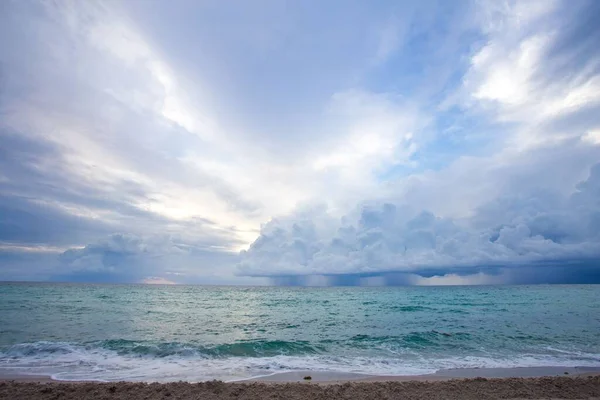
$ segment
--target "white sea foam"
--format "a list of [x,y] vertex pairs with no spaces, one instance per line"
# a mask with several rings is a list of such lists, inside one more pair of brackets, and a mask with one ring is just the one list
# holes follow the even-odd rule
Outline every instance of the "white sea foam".
[[118,381],[201,381],[215,379],[230,381],[297,370],[327,371],[349,373],[361,373],[379,375],[415,375],[433,373],[440,369],[463,368],[477,368],[579,366],[599,367],[600,363],[600,354],[591,354],[567,351],[563,349],[552,349],[552,354],[522,354],[517,357],[445,357],[435,358],[430,355],[426,357],[361,357],[322,355],[307,355],[293,356],[281,355],[269,357],[208,357],[197,354],[161,356],[121,354],[99,347],[84,346],[67,343],[38,342],[13,346],[0,353],[0,374],[19,374],[48,375],[57,380]]

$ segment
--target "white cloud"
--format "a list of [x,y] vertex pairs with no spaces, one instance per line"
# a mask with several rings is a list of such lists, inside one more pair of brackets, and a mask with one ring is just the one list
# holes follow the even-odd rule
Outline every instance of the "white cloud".
[[339,168],[343,171],[350,169],[352,174],[360,170],[372,171],[387,163],[406,163],[408,159],[417,149],[417,145],[413,139],[413,133],[417,126],[417,115],[416,110],[412,110],[398,98],[389,95],[355,91],[334,94],[330,108],[330,112],[334,118],[338,118],[344,121],[343,125],[338,128],[346,133],[340,136],[340,145],[335,146],[326,153],[318,157],[314,162],[313,167],[318,170],[329,168]]
[[[329,281],[322,274],[364,274],[479,263],[522,262],[591,255],[595,236],[583,227],[595,216],[589,188],[570,197],[598,158],[599,58],[589,47],[570,46],[586,4],[571,5],[557,1],[497,2],[477,2],[442,17],[424,4],[377,9],[361,6],[334,13],[338,23],[321,25],[323,9],[311,9],[294,16],[285,8],[245,9],[242,21],[224,16],[231,28],[217,35],[222,20],[211,22],[199,3],[183,8],[152,3],[73,2],[11,3],[8,16],[0,16],[6,51],[1,54],[7,85],[0,97],[0,136],[24,148],[1,161],[0,193],[39,211],[84,222],[86,238],[72,233],[68,248],[103,246],[107,232],[125,232],[139,238],[176,237],[178,245],[198,246],[218,256],[245,248],[262,232],[241,263],[241,272],[251,275],[308,274],[313,285]],[[176,256],[165,249],[169,262],[190,266],[174,272],[140,249],[135,252],[136,282],[149,277],[191,276],[193,255],[188,251]],[[83,269],[106,270],[101,255],[82,252],[75,262]],[[449,273],[444,278],[412,277],[407,282],[467,282],[467,278]],[[48,235],[35,246],[62,248]],[[22,249],[34,248],[28,243],[8,242]],[[573,209],[569,199],[588,199]],[[476,275],[470,281],[484,283],[488,276]],[[558,229],[563,236],[544,236],[551,229]],[[360,276],[371,285],[380,277]],[[31,217],[23,223],[34,233]],[[369,218],[384,218],[370,227]]]
[[[394,163],[406,163],[418,146],[414,131],[417,127],[415,109],[397,96],[360,90],[347,90],[332,95],[319,119],[306,124],[306,130],[314,130],[320,142],[308,141],[301,144],[302,151],[292,157],[280,156],[253,140],[252,127],[243,126],[236,131],[237,121],[219,122],[223,119],[206,99],[219,94],[206,94],[200,73],[193,80],[181,73],[142,33],[118,5],[111,3],[49,3],[43,8],[50,21],[41,18],[25,45],[46,48],[53,37],[52,46],[63,50],[46,56],[43,69],[36,71],[38,82],[36,90],[22,94],[23,101],[6,99],[4,125],[33,139],[51,142],[61,149],[54,157],[35,160],[39,170],[58,172],[103,193],[108,198],[120,198],[124,185],[135,184],[139,194],[126,199],[131,206],[167,219],[182,221],[194,218],[209,218],[222,228],[236,226],[235,237],[247,243],[252,242],[261,223],[274,215],[290,212],[297,204],[310,201],[319,196],[327,196],[331,203],[344,202],[375,184],[374,174],[379,168]],[[85,218],[121,221],[125,217],[116,210],[104,210],[84,205],[70,204],[50,198],[36,200]],[[55,97],[63,85],[74,97]],[[12,70],[16,80],[24,77]]]
[[[600,257],[600,219],[600,203],[594,200],[600,184],[600,163],[592,168],[590,176],[571,192],[562,193],[543,186],[525,186],[523,191],[482,202],[470,216],[459,219],[438,216],[422,209],[418,203],[406,204],[400,197],[395,204],[389,203],[359,206],[355,211],[339,219],[331,217],[324,208],[272,220],[263,227],[260,238],[243,254],[239,269],[241,274],[260,276],[326,274],[342,274],[428,271],[434,269],[468,268],[475,272],[484,267],[551,262],[558,260],[585,260]],[[443,202],[446,194],[434,185],[421,188],[424,197],[437,197]],[[528,176],[512,176],[513,184],[531,185]],[[455,191],[459,183],[456,177],[450,184]],[[581,156],[581,148],[573,156]],[[540,174],[552,173],[541,170]]]
[[[480,100],[492,100],[497,101],[509,107],[518,107],[529,101],[533,88],[530,81],[543,58],[543,51],[551,39],[542,35],[527,38],[514,49],[501,48],[499,43],[490,43],[473,56],[471,74],[475,75],[482,73],[479,84],[475,86],[473,97]],[[472,84],[468,80],[467,85]]]
[[[600,105],[600,76],[596,71],[599,59],[597,54],[591,53],[571,69],[559,74],[550,75],[551,68],[566,64],[576,55],[570,53],[562,54],[558,51],[573,24],[572,17],[578,12],[586,12],[578,8],[582,3],[572,8],[561,2],[531,1],[532,2],[481,3],[480,11],[483,16],[481,23],[487,34],[485,43],[470,58],[470,66],[463,79],[462,106],[472,110],[489,113],[499,122],[511,127],[504,139],[509,146],[522,150],[547,145],[551,140],[558,144],[567,139],[583,136],[597,121],[575,116],[587,107]],[[565,128],[557,122],[570,117],[578,119],[578,126]],[[562,19],[556,16],[561,13],[567,15]]]
[[30,253],[54,253],[58,254],[63,252],[68,249],[62,247],[41,245],[25,245],[17,243],[0,243],[0,252],[4,251],[5,252]]
[[582,140],[592,144],[599,145],[600,143],[600,129],[596,129],[592,130],[589,130],[582,138]]
[[[249,243],[254,237],[251,232],[257,228],[260,216],[248,217],[246,209],[261,206],[243,198],[235,182],[223,182],[217,170],[189,168],[179,160],[186,153],[199,159],[235,159],[224,133],[205,109],[189,99],[181,84],[186,79],[176,74],[143,37],[115,3],[46,3],[39,22],[26,39],[26,46],[45,48],[58,47],[62,50],[46,55],[43,68],[35,71],[37,82],[36,90],[23,93],[17,98],[5,98],[2,104],[5,116],[2,126],[38,141],[50,142],[61,151],[49,157],[32,160],[32,166],[41,173],[58,173],[103,194],[107,198],[123,198],[123,187],[135,185],[138,194],[124,200],[132,206],[168,219],[208,218],[219,223],[217,228],[237,227],[239,231],[230,233]],[[77,216],[118,223],[126,217],[117,210],[104,210],[80,204],[72,204],[41,196],[33,201],[47,204]],[[8,70],[15,81],[24,78],[16,68]],[[57,96],[56,90],[62,90],[74,97]],[[246,171],[242,168],[236,171],[239,176]],[[196,89],[193,96],[196,100],[200,97]],[[66,50],[69,45],[76,50]]]

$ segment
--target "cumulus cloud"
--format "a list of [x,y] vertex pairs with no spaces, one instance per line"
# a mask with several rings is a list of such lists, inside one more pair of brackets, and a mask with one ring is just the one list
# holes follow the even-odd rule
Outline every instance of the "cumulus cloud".
[[444,275],[456,270],[462,273],[479,273],[491,268],[554,264],[554,263],[600,261],[600,163],[591,168],[588,178],[577,185],[574,192],[565,197],[549,195],[543,191],[525,198],[517,195],[501,198],[480,206],[472,216],[458,220],[438,216],[427,210],[420,210],[407,205],[390,203],[362,205],[354,212],[339,219],[331,218],[324,207],[282,218],[275,218],[264,226],[259,237],[247,252],[243,251],[238,273],[255,276],[378,274],[396,272],[408,272],[423,276]]

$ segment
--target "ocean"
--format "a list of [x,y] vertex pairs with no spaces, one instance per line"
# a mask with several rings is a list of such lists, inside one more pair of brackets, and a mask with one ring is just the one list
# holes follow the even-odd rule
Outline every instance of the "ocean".
[[600,366],[600,286],[576,285],[461,287],[325,288],[235,287],[2,283],[0,287],[0,374],[24,374],[49,375],[58,380],[137,381],[200,381],[212,379],[231,381],[295,370],[354,372],[381,375],[408,375],[429,373],[448,368],[545,366]]

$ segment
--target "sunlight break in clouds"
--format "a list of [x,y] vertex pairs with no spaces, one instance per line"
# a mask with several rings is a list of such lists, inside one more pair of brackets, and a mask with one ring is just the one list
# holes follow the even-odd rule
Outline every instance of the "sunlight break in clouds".
[[292,4],[264,3],[232,5],[200,2],[12,2],[1,5],[0,22],[0,258],[0,279],[135,282],[278,284],[468,284],[584,281],[597,279],[600,242],[599,166],[600,89],[599,6],[593,1],[431,2]]

